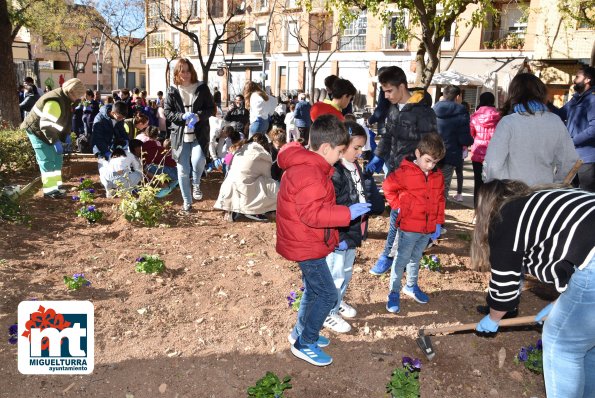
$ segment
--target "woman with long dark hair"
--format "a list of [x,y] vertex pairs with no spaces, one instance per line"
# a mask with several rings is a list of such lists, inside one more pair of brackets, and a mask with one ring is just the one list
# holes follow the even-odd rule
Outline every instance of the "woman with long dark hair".
[[[164,109],[165,117],[170,124],[172,156],[177,163],[178,178],[183,201],[182,211],[191,212],[192,197],[196,200],[201,200],[203,196],[200,187],[200,181],[206,162],[206,150],[209,139],[209,117],[215,114],[215,103],[208,87],[204,82],[198,80],[197,74],[191,62],[184,57],[178,61],[174,69],[174,86],[170,87],[165,98]],[[192,190],[190,183],[192,178]]]
[[562,182],[566,174],[570,171],[578,157],[571,138],[560,118],[548,111],[545,104],[547,91],[545,84],[537,77],[528,73],[521,73],[513,79],[509,87],[509,96],[503,108],[503,116],[497,126],[486,153],[484,165],[485,181],[496,179],[512,179],[522,181],[529,185],[549,184]]
[[472,267],[480,271],[491,271],[487,300],[490,311],[477,325],[476,330],[483,333],[494,333],[498,331],[499,322],[507,312],[516,308],[519,302],[521,281],[524,273],[532,275],[542,282],[554,284],[561,296],[537,314],[536,321],[543,321],[547,315],[543,329],[543,366],[547,398],[595,397],[595,378],[589,375],[595,368],[595,235],[592,228],[595,223],[595,194],[575,189],[554,189],[533,190],[520,181],[506,180],[492,180],[480,188],[476,212],[477,220],[471,247],[471,257]]

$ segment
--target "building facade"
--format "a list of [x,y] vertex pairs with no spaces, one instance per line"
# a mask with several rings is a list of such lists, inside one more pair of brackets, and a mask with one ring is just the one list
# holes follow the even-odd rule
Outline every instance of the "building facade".
[[[336,74],[351,81],[360,93],[357,107],[361,109],[375,105],[376,89],[373,78],[382,66],[397,65],[406,72],[411,83],[415,82],[415,58],[418,42],[414,39],[402,43],[395,37],[390,26],[396,24],[409,24],[409,17],[395,11],[387,27],[376,17],[364,12],[339,35],[337,19],[318,5],[307,14],[294,0],[251,0],[244,2],[229,0],[210,2],[210,19],[207,10],[207,0],[171,0],[171,4],[156,0],[147,0],[147,26],[157,26],[157,31],[147,38],[147,71],[149,96],[166,89],[165,66],[167,61],[166,42],[178,51],[178,55],[190,58],[200,75],[198,48],[185,34],[160,21],[160,12],[171,22],[188,22],[182,27],[200,38],[202,58],[207,60],[213,37],[225,27],[224,42],[218,46],[208,77],[208,86],[221,88],[224,100],[240,93],[246,80],[266,81],[267,89],[275,95],[294,94],[302,90],[308,92],[310,87],[322,88],[324,78],[330,74]],[[557,8],[557,0],[541,0],[519,1],[495,0],[498,15],[488,16],[486,23],[471,30],[466,26],[476,5],[471,5],[451,27],[441,46],[439,74],[447,69],[471,77],[477,82],[464,88],[465,98],[473,108],[481,91],[497,91],[499,102],[504,99],[508,85],[514,76],[523,71],[531,71],[543,76],[551,72],[552,59],[564,59],[569,69],[575,69],[590,51],[595,35],[595,31],[566,24],[564,34],[559,34],[548,54],[548,43],[552,41],[558,21],[552,10]],[[551,87],[571,83],[570,70],[562,78],[548,82]],[[431,87],[430,93],[440,91]]]

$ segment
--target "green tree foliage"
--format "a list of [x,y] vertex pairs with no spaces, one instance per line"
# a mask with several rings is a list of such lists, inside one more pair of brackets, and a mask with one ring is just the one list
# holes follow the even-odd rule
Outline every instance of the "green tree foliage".
[[394,29],[397,38],[404,40],[415,38],[419,40],[419,44],[416,55],[417,73],[417,82],[425,87],[430,85],[433,75],[440,63],[439,54],[441,44],[450,27],[467,9],[471,5],[477,5],[470,17],[469,24],[479,26],[485,19],[488,12],[495,15],[496,11],[491,0],[391,0],[387,1],[381,0],[303,0],[302,4],[308,9],[312,8],[314,2],[324,2],[324,7],[339,13],[339,19],[344,26],[354,19],[353,9],[365,10],[378,17],[387,25],[391,16],[402,16],[407,12],[410,22],[409,26],[399,24],[395,24]]

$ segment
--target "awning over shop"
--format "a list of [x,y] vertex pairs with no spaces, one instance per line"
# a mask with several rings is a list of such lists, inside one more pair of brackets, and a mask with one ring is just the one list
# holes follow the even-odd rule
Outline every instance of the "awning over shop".
[[568,86],[572,85],[573,79],[577,71],[582,65],[579,59],[543,59],[541,60],[537,60],[530,62],[531,66],[535,71],[537,76],[547,85],[557,85]]
[[483,80],[472,76],[465,75],[457,71],[451,69],[447,71],[435,74],[432,79],[432,85],[446,85],[469,86],[483,86],[484,82]]
[[[497,57],[483,58],[457,57],[448,70],[453,70],[465,75],[475,77],[483,81],[483,85],[492,90],[496,90],[496,86],[501,87],[503,91],[507,91],[508,86],[513,77],[525,70],[526,57],[507,57],[497,58]],[[441,67],[446,67],[451,58],[441,58]]]

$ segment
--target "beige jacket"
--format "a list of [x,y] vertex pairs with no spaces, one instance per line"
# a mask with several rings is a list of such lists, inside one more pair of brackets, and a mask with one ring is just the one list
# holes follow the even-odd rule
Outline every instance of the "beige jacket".
[[276,210],[276,206],[278,190],[278,183],[271,178],[272,157],[260,144],[252,143],[243,146],[235,154],[229,172],[221,185],[219,195],[213,208],[245,214],[261,214]]

